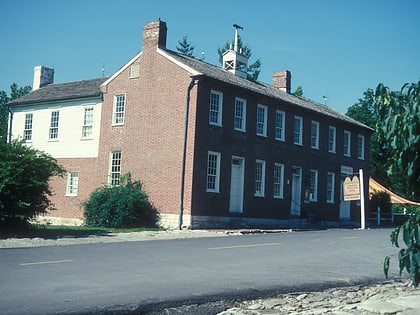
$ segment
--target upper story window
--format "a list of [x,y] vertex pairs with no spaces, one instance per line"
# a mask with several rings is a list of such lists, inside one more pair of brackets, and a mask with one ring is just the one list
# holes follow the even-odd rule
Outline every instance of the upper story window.
[[125,103],[126,95],[124,94],[119,94],[114,96],[113,116],[113,122],[111,122],[115,125],[120,125],[124,124],[125,108]]
[[365,137],[362,135],[358,135],[358,159],[364,160],[365,154],[364,149],[365,145]]
[[265,161],[260,160],[256,160],[255,169],[255,196],[264,197],[265,193]]
[[256,129],[256,134],[260,136],[267,136],[267,106],[266,106],[259,104],[257,106]]
[[85,107],[84,110],[84,115],[82,131],[82,138],[90,138],[92,137],[93,121],[93,107]]
[[328,151],[331,153],[335,153],[336,151],[336,127],[332,126],[329,126],[328,139]]
[[210,107],[209,120],[209,124],[220,126],[222,125],[222,112],[223,94],[220,92],[214,91],[212,90],[210,94]]
[[301,145],[303,144],[303,118],[299,116],[295,116],[294,119],[294,144]]
[[121,170],[121,164],[122,156],[121,151],[113,151],[110,156],[109,175],[108,179],[109,177],[108,183],[113,186],[117,186],[120,184]]
[[234,129],[240,131],[245,131],[246,129],[246,100],[239,98],[235,98],[235,106],[234,111],[235,109],[234,125]]
[[326,199],[328,203],[334,203],[334,191],[335,179],[335,175],[334,173],[328,172],[327,175],[327,194]]
[[208,153],[207,174],[206,191],[209,192],[219,192],[220,172],[220,160],[221,154],[217,152],[213,152],[209,151]]
[[276,111],[275,128],[275,139],[277,140],[284,141],[285,139],[285,127],[284,129],[285,123],[285,112],[278,110]]
[[319,122],[316,121],[312,121],[311,124],[311,148],[315,149],[319,149]]
[[309,199],[311,201],[317,201],[318,187],[318,170],[311,170],[310,173],[310,181],[309,194],[310,192]]
[[58,139],[59,131],[58,126],[59,128],[59,111],[54,111],[52,112],[51,113],[50,127],[49,132],[49,139],[52,140]]
[[283,198],[283,194],[284,188],[283,189],[284,175],[284,165],[279,163],[275,163],[274,168],[273,189],[274,187],[273,197],[276,198]]
[[140,64],[137,62],[135,63],[130,66],[130,77],[131,79],[138,78],[139,78],[140,72]]
[[77,172],[69,172],[67,175],[67,180],[66,195],[69,196],[77,196],[78,191],[78,187],[79,173]]
[[345,130],[344,133],[344,141],[343,139],[344,147],[344,156],[350,157],[351,153],[351,135],[350,131]]
[[25,116],[24,135],[24,140],[27,141],[31,141],[32,139],[33,118],[33,113],[26,113]]

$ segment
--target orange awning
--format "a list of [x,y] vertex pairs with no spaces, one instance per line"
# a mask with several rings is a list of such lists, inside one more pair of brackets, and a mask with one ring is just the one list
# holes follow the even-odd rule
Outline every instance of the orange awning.
[[413,205],[420,205],[420,203],[414,202],[406,199],[397,195],[374,180],[375,179],[370,178],[369,181],[369,193],[372,194],[378,192],[383,192],[383,191],[389,194],[390,195],[391,203],[396,204],[394,203]]

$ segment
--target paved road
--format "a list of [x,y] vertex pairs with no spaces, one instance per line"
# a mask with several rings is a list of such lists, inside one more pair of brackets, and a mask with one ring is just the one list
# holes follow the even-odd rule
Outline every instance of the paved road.
[[248,297],[295,290],[318,289],[333,286],[384,280],[381,270],[381,262],[385,256],[396,252],[389,242],[390,229],[369,230],[334,230],[233,236],[209,238],[81,245],[29,248],[0,249],[0,314],[23,314],[86,313],[120,310],[144,310],[172,305],[238,297]]

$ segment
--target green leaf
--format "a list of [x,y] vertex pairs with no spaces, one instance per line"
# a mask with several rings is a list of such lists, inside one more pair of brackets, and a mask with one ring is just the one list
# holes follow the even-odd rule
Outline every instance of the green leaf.
[[390,263],[390,256],[386,256],[383,263],[382,264],[382,269],[384,273],[386,278],[388,278],[389,267]]

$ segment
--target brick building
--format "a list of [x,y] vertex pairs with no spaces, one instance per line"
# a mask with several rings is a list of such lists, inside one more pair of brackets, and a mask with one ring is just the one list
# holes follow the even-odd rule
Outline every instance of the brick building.
[[240,52],[236,44],[223,55],[223,68],[166,49],[167,30],[165,22],[159,20],[145,24],[143,34],[143,50],[110,77],[76,82],[52,84],[53,70],[42,67],[35,67],[34,91],[10,103],[14,116],[12,130],[13,138],[23,137],[30,144],[53,155],[68,171],[67,178],[54,178],[51,184],[55,193],[52,200],[58,210],[50,213],[51,217],[80,219],[84,216],[81,204],[96,187],[105,184],[118,184],[121,175],[130,171],[133,179],[141,180],[151,200],[160,213],[163,226],[183,226],[195,228],[236,225],[296,225],[311,219],[337,223],[361,220],[358,202],[342,201],[342,183],[345,176],[363,169],[365,173],[365,187],[368,187],[370,128],[326,106],[290,94],[290,71],[274,71],[272,85],[246,79],[247,57]]

